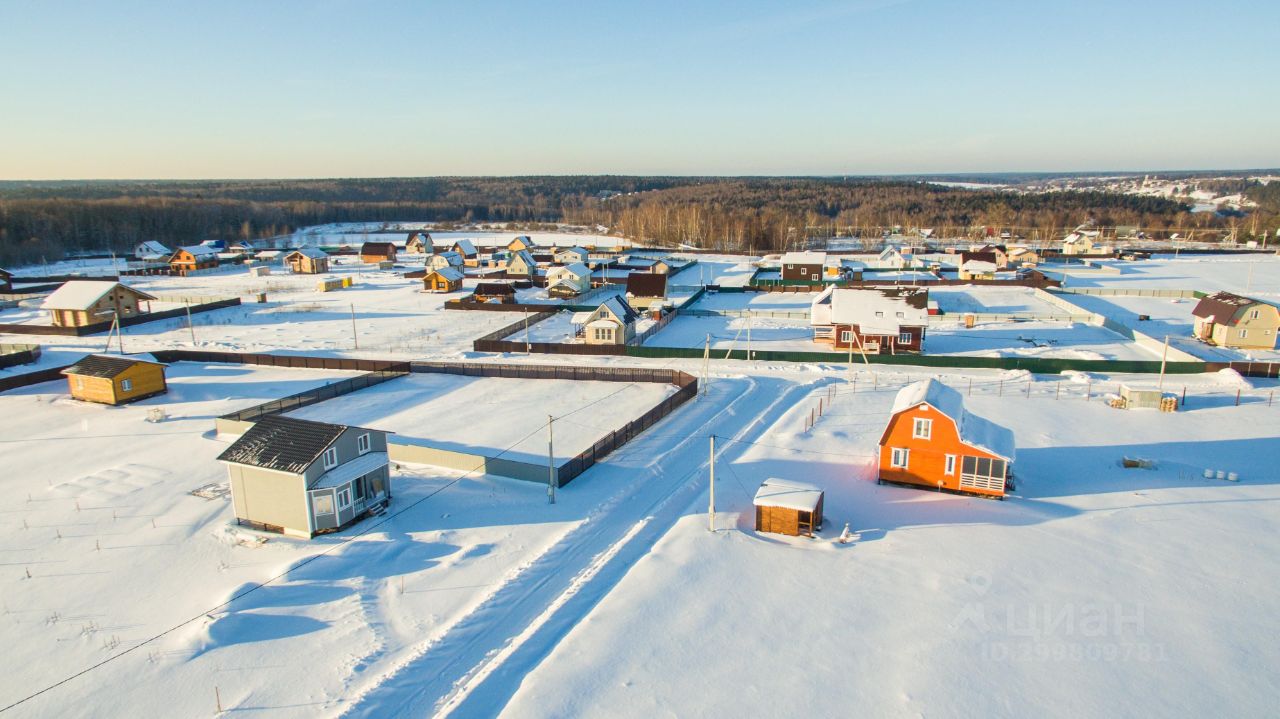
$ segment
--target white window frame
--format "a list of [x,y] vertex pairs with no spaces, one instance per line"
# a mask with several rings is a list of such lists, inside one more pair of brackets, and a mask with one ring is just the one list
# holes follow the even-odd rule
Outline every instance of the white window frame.
[[910,344],[912,341],[912,337],[910,333],[906,332],[899,332],[898,343],[901,344]]
[[1250,316],[1251,319],[1260,319],[1260,309],[1252,309]]
[[883,311],[877,311],[876,310],[875,315],[877,318],[881,318],[885,316]]
[[121,390],[127,392],[132,390],[133,384],[131,379],[126,378],[121,381]]
[[363,433],[357,437],[357,444],[358,452],[362,455],[368,453],[371,449],[371,441],[369,433]]
[[907,469],[909,464],[909,449],[903,448],[891,448],[891,467],[903,469]]
[[913,438],[926,440],[931,439],[931,430],[932,420],[924,418],[917,417],[913,419]]
[[352,493],[351,488],[349,485],[337,491],[336,495],[337,503],[339,511],[346,509],[351,506],[352,500]]
[[853,334],[851,330],[840,330],[840,342],[845,343],[849,343],[853,341]]
[[323,467],[327,470],[338,466],[337,447],[329,447],[324,452],[322,456]]
[[1247,338],[1247,329],[1240,329],[1239,332],[1239,336],[1242,340],[1243,339]]
[[954,476],[955,474],[957,456],[953,454],[947,454],[945,457],[945,465],[944,474]]

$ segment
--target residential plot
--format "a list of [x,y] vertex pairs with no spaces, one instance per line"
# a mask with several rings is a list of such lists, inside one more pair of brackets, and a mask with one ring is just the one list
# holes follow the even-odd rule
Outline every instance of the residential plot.
[[755,312],[782,312],[807,314],[814,299],[818,296],[818,292],[721,292],[705,294],[688,309],[697,310],[749,310]]
[[[1259,253],[1239,256],[1205,255],[1183,255],[1175,258],[1169,255],[1156,255],[1150,260],[1129,262],[1123,261],[1105,261],[1100,263],[1112,271],[1067,269],[1069,286],[1092,287],[1164,288],[1198,290],[1209,293],[1223,290],[1246,295],[1280,297],[1280,256]],[[1064,270],[1053,265],[1044,265],[1045,271],[1057,276]]]
[[961,323],[930,324],[925,341],[925,351],[929,354],[1000,357],[1046,357],[1084,359],[1148,360],[1160,358],[1123,336],[1102,327],[1089,324],[1040,321],[1014,322],[979,322],[973,327],[966,327]]
[[674,386],[665,384],[465,377],[460,375],[416,373],[289,413],[297,418],[370,427],[395,433],[399,439],[419,439],[434,447],[494,456],[501,451],[504,458],[531,462],[546,461],[548,448],[547,423],[549,415],[557,417],[554,429],[554,455],[558,463],[573,457],[615,429],[636,418],[676,391]]
[[1066,313],[1063,309],[1037,296],[1033,288],[1025,287],[974,286],[951,286],[931,287],[929,291],[929,299],[937,302],[940,310],[945,313],[954,314],[969,312],[975,313],[998,314],[1024,313],[1046,315],[1061,315]]
[[668,347],[703,348],[709,336],[712,349],[732,349],[746,350],[749,341],[753,351],[824,351],[827,347],[813,343],[813,332],[807,319],[795,319],[768,317],[691,316],[681,315],[646,341],[645,346]]

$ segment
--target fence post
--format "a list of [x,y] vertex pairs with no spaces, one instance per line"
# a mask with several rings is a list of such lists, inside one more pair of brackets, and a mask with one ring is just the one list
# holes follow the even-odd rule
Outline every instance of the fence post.
[[1186,386],[1184,385],[1182,389],[1182,395],[1180,405],[1181,406],[1185,407],[1186,403]]
[[1001,379],[1000,381],[999,379],[998,392],[998,396],[1002,396],[1003,383],[1003,379]]
[[1060,395],[1061,381],[1058,381],[1055,386],[1055,400],[1060,399]]
[[1026,398],[1028,398],[1029,399],[1031,388],[1032,381],[1030,380],[1029,379],[1027,384],[1026,391]]
[[1235,402],[1235,406],[1239,406],[1240,402],[1241,390],[1237,388],[1237,392]]
[[971,376],[968,380],[968,388],[967,395],[971,397],[972,393],[973,380]]

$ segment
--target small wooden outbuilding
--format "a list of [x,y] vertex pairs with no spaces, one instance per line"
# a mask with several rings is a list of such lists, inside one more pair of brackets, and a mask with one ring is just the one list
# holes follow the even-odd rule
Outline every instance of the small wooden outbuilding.
[[301,248],[293,251],[284,257],[284,261],[294,274],[321,274],[329,271],[329,255],[319,248]]
[[4,268],[0,268],[0,292],[12,292],[12,273]]
[[394,262],[397,258],[397,252],[395,244],[390,242],[365,242],[361,247],[360,254],[362,262],[371,264],[383,262]]
[[438,293],[454,292],[462,288],[464,276],[462,272],[452,267],[447,267],[430,271],[423,278],[424,291]]
[[167,386],[163,364],[135,357],[96,355],[88,355],[72,366],[62,370],[61,374],[67,376],[71,396],[80,400],[113,405],[119,405],[166,393]]
[[793,536],[813,536],[813,532],[821,527],[823,515],[824,492],[815,485],[770,477],[759,488],[754,499],[756,531],[775,533]]

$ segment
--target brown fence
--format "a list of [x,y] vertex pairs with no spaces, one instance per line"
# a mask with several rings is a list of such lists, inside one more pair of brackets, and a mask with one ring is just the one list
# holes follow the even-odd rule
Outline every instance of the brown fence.
[[1262,362],[1234,361],[1227,363],[1206,363],[1205,368],[1206,372],[1218,371],[1225,368],[1229,368],[1239,372],[1242,376],[1261,378],[1280,378],[1280,362]]
[[252,422],[266,416],[285,413],[377,385],[408,374],[407,366],[403,369],[392,369],[375,371],[308,390],[219,417],[219,419]]
[[[80,336],[96,334],[110,330],[114,323],[107,321],[80,326],[68,327],[50,325],[0,324],[0,333],[41,335]],[[120,319],[119,324],[126,327],[173,318],[185,317],[188,313],[195,314],[241,305],[240,297],[221,300],[186,307],[147,313]]]
[[11,345],[5,344],[0,346],[0,368],[27,364],[35,362],[41,355],[40,345]]
[[557,471],[558,485],[565,485],[614,451],[697,395],[698,389],[696,378],[685,373],[673,371],[673,383],[679,385],[679,390],[645,413],[597,442],[590,448],[580,453],[560,466]]
[[32,372],[0,378],[0,392],[6,391],[45,382],[64,379],[61,371],[72,365],[65,365]]

